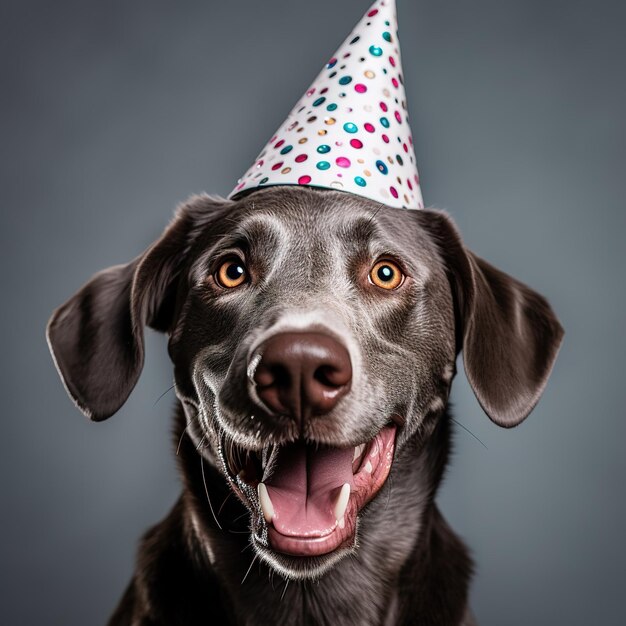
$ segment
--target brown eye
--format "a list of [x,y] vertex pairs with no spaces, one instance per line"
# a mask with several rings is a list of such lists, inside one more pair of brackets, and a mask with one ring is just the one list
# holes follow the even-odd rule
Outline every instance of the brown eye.
[[399,267],[394,263],[388,260],[384,260],[376,263],[370,272],[369,277],[370,281],[375,285],[386,290],[392,290],[398,288],[403,282],[405,277]]
[[238,259],[229,259],[221,264],[215,276],[215,278],[218,284],[223,287],[229,289],[235,288],[243,284],[248,279],[248,273],[243,263]]

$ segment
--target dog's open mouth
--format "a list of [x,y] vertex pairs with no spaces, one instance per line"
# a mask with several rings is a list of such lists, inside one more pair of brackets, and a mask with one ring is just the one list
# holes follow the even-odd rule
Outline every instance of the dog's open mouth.
[[237,484],[246,487],[247,499],[256,491],[262,516],[267,526],[268,544],[274,551],[293,556],[312,557],[328,554],[343,546],[351,545],[354,540],[358,513],[378,492],[386,480],[392,465],[395,445],[396,426],[391,424],[383,428],[370,442],[349,448],[338,448],[311,443],[298,442],[272,447],[264,452],[261,458],[254,454],[228,454],[227,469],[238,478]]

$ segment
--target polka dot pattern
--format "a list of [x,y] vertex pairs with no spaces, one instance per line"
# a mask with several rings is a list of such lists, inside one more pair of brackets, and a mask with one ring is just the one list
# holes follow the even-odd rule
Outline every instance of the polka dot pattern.
[[334,189],[360,195],[391,206],[417,209],[424,208],[407,110],[397,29],[395,0],[376,0],[369,11],[329,61],[279,129],[231,193],[230,197],[251,189],[273,185],[302,185]]

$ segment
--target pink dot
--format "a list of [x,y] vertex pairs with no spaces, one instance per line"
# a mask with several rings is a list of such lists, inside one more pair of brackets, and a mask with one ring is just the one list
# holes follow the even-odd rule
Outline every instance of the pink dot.
[[310,97],[311,96],[315,93],[316,89],[314,88],[312,88],[307,91],[306,95]]
[[355,91],[357,91],[359,93],[364,93],[367,91],[367,87],[363,84],[360,83],[355,85]]
[[391,56],[389,57],[389,61],[392,66],[392,67],[396,67],[396,63],[394,58],[395,57]]
[[323,88],[320,92],[320,95],[322,95],[328,92],[328,87]]
[[271,144],[272,143],[277,139],[277,135],[274,135],[270,141],[269,143]]
[[264,163],[264,161],[263,160],[259,160],[256,165],[258,169],[259,168],[262,167]]
[[397,87],[398,89],[399,84],[397,79],[395,78],[396,77],[392,78],[392,83],[396,89]]
[[311,182],[311,177],[307,175],[303,175],[305,176],[301,176],[298,180],[298,183],[301,185],[305,185]]
[[395,117],[398,122],[398,123],[402,123],[401,113],[400,115],[399,111],[396,111],[395,113]]
[[363,147],[363,143],[358,139],[353,139],[350,141],[350,145],[354,148],[356,149],[360,149]]
[[277,142],[274,147],[276,149],[281,147],[285,142],[284,140],[281,140]]
[[242,189],[245,185],[245,182],[240,183],[237,187],[237,191],[238,190]]
[[309,157],[305,154],[299,154],[295,159],[295,160],[297,163],[301,163],[307,160],[308,158]]
[[412,136],[409,136],[409,142],[412,147],[413,144],[413,140]]
[[408,147],[406,143],[403,144],[403,148],[406,154],[407,152],[408,154]]
[[419,185],[419,179],[418,175],[414,175],[414,179],[417,185]]
[[410,179],[407,179],[407,184],[410,190],[413,190],[413,186]]
[[388,107],[386,103],[384,102],[380,102],[380,107],[384,113],[388,111]]
[[278,162],[272,166],[272,170],[274,171],[279,169],[282,167],[283,163],[281,160],[280,162]]
[[349,53],[348,51],[347,53],[343,55],[344,60],[345,58],[349,58],[351,55],[350,51]]
[[346,168],[350,167],[351,163],[351,162],[348,158],[344,157],[340,157],[336,159],[336,164],[340,167]]
[[368,17],[372,17],[376,15],[378,13],[378,9],[373,9],[368,14],[367,13]]
[[398,198],[399,196],[398,191],[394,188],[396,187],[391,186],[390,189],[390,191],[392,195],[394,198]]
[[364,124],[364,128],[367,132],[371,133],[374,133],[375,131],[375,127],[370,123],[366,123]]
[[383,133],[382,138],[385,143],[389,143],[390,139],[389,138],[385,133],[384,135]]

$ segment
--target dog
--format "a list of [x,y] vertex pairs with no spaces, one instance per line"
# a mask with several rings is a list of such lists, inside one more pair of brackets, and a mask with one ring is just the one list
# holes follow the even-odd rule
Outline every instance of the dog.
[[200,194],[181,206],[161,238],[137,259],[96,274],[77,294],[54,312],[46,330],[51,352],[66,389],[78,408],[95,422],[108,418],[122,406],[138,380],[144,359],[144,326],[168,333],[177,399],[175,438],[183,487],[181,496],[167,517],[143,536],[134,576],[109,623],[113,626],[240,624],[412,624],[446,626],[475,624],[467,601],[472,565],[467,549],[438,512],[435,498],[450,452],[451,418],[447,405],[457,357],[462,350],[466,375],[482,408],[492,421],[506,429],[520,423],[534,407],[548,381],[564,332],[545,298],[468,251],[450,217],[442,211],[393,209],[340,191],[280,186],[257,190],[233,201]]

